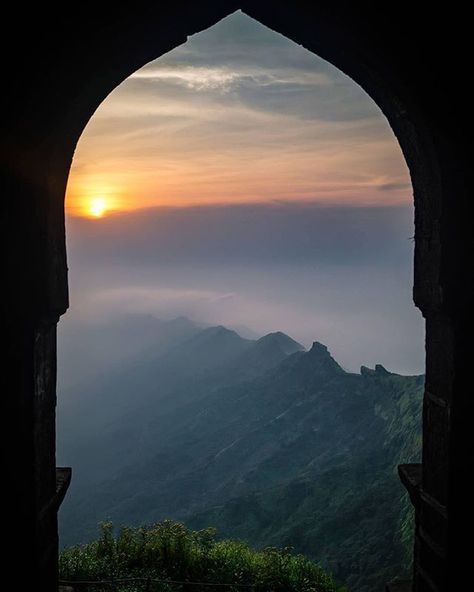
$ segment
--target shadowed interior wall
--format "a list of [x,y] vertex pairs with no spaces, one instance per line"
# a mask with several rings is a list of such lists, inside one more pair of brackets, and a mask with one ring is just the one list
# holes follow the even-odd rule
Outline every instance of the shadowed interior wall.
[[[452,574],[468,579],[469,562],[464,560],[467,552],[454,532],[471,518],[468,497],[472,458],[469,453],[472,401],[467,387],[472,356],[472,222],[469,197],[470,163],[468,159],[470,138],[465,129],[472,109],[462,84],[468,81],[468,20],[453,8],[417,16],[410,5],[364,7],[354,3],[206,0],[148,3],[102,11],[67,6],[59,13],[45,7],[13,11],[7,22],[16,33],[15,45],[3,38],[4,80],[2,119],[3,255],[5,344],[4,403],[8,437],[4,476],[8,496],[5,537],[9,543],[9,568],[20,574],[23,587],[55,590],[57,565],[57,510],[68,478],[55,469],[55,335],[57,318],[67,310],[67,273],[64,228],[64,193],[75,146],[94,110],[112,89],[142,65],[186,41],[186,36],[208,27],[238,8],[334,64],[361,85],[381,107],[397,136],[411,172],[415,202],[415,261],[414,300],[426,319],[426,383],[422,466],[405,467],[401,472],[416,508],[414,590],[448,590]],[[457,37],[449,43],[442,42],[451,30]]]

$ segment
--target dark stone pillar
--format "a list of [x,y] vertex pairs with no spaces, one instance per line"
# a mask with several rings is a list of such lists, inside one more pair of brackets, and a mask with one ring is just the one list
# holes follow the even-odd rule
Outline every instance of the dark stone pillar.
[[472,379],[472,293],[474,264],[472,260],[472,232],[469,199],[464,175],[467,169],[466,155],[458,150],[459,146],[445,129],[442,134],[438,133],[433,148],[435,166],[424,175],[414,177],[416,217],[415,270],[415,301],[426,320],[426,374],[423,407],[423,448],[421,464],[400,466],[400,476],[408,490],[415,509],[415,528],[413,592],[442,592],[451,591],[455,577],[465,584],[471,579],[468,547],[459,535],[463,526],[468,533],[472,522],[469,497],[472,462],[472,400],[467,389]]
[[56,405],[56,318],[41,321],[35,331],[34,338],[34,391],[33,410],[35,513],[36,517],[35,530],[35,537],[38,577],[43,589],[54,590],[57,586],[58,562],[58,538],[57,513],[71,477],[71,469],[57,469],[55,457],[56,433],[55,425]]
[[11,150],[5,153],[12,159],[2,161],[3,201],[2,239],[3,243],[4,313],[3,338],[7,346],[3,359],[4,367],[2,374],[4,417],[5,448],[6,502],[3,510],[7,521],[5,553],[6,567],[20,588],[51,591],[57,589],[57,559],[58,553],[57,510],[70,478],[70,471],[57,471],[55,464],[56,352],[56,325],[59,317],[67,308],[67,284],[64,242],[64,217],[62,202],[67,171],[61,175],[54,174],[51,151],[28,134],[28,147],[20,146],[20,132],[11,143]]
[[9,350],[4,359],[6,363],[5,390],[7,421],[5,428],[10,437],[5,469],[12,477],[5,486],[6,498],[5,510],[8,536],[5,549],[6,566],[14,575],[21,588],[43,590],[55,590],[57,586],[57,563],[58,549],[57,526],[57,511],[70,479],[70,470],[57,470],[55,464],[56,318],[37,322],[17,319],[6,324],[4,336],[9,342]]

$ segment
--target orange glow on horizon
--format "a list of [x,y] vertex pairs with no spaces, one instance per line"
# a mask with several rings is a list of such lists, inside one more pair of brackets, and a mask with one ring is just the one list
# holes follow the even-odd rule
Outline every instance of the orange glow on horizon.
[[106,200],[102,197],[96,197],[91,200],[88,206],[88,212],[91,217],[99,218],[103,216],[106,212],[108,208],[107,209],[107,204]]
[[105,178],[98,179],[93,177],[90,179],[78,179],[73,170],[71,173],[67,188],[66,194],[65,205],[67,214],[76,217],[80,217],[99,220],[117,212],[128,209],[124,203],[122,197],[117,190],[113,183],[108,183]]
[[407,181],[398,188],[387,193],[380,190],[384,184],[390,182],[392,178],[374,174],[359,174],[356,178],[341,173],[336,174],[328,160],[322,157],[314,164],[308,157],[291,160],[292,170],[281,156],[272,151],[273,161],[248,163],[245,174],[238,170],[238,166],[222,166],[225,172],[220,179],[211,168],[208,174],[205,169],[196,174],[189,162],[176,163],[175,168],[169,172],[156,171],[144,174],[124,159],[101,171],[100,182],[94,172],[89,176],[81,170],[72,169],[66,199],[66,208],[69,215],[98,219],[113,214],[125,213],[146,208],[211,206],[267,203],[276,201],[287,202],[315,202],[328,205],[393,205],[406,203],[410,198],[410,186]]

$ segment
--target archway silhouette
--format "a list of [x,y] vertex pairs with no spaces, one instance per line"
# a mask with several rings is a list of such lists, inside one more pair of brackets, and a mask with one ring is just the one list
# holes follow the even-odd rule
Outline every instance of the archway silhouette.
[[[415,205],[415,268],[414,299],[427,321],[427,363],[422,466],[406,467],[400,471],[417,510],[417,524],[414,579],[419,590],[447,589],[446,572],[462,565],[448,521],[448,508],[460,507],[467,475],[464,468],[469,432],[465,419],[469,406],[460,383],[468,376],[469,332],[464,329],[471,320],[472,271],[464,274],[466,260],[460,255],[469,253],[468,198],[465,182],[468,169],[460,123],[453,106],[460,96],[451,100],[450,116],[440,110],[448,94],[432,99],[434,89],[430,79],[437,67],[428,54],[434,43],[430,31],[423,31],[422,21],[353,8],[310,7],[304,3],[245,1],[161,6],[116,11],[113,15],[80,16],[69,45],[66,53],[59,56],[52,45],[41,51],[50,72],[35,89],[36,102],[33,116],[25,122],[21,115],[32,106],[26,89],[11,114],[5,137],[12,147],[6,177],[10,194],[20,198],[8,201],[8,220],[22,221],[22,232],[17,234],[15,222],[6,227],[5,237],[11,250],[6,268],[12,287],[7,306],[22,325],[10,324],[7,337],[13,345],[12,366],[21,369],[21,381],[11,378],[21,394],[17,406],[30,420],[18,423],[17,435],[21,443],[13,458],[25,468],[12,491],[12,505],[22,517],[18,529],[33,540],[23,560],[32,565],[31,580],[53,590],[56,576],[56,511],[63,491],[56,484],[54,463],[55,323],[67,307],[67,277],[64,232],[64,193],[74,148],[89,118],[108,93],[136,69],[182,43],[188,35],[203,30],[237,9],[322,57],[350,76],[373,98],[385,115],[397,137],[411,173]],[[424,39],[428,42],[421,58],[415,51]],[[67,59],[73,72],[63,70]],[[61,84],[50,83],[57,76]],[[39,38],[32,33],[31,44]]]

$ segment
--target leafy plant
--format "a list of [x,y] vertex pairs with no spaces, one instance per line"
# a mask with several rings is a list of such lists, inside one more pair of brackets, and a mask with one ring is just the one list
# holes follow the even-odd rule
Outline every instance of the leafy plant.
[[[103,586],[95,584],[81,585],[81,590],[107,589],[105,582],[115,582],[115,589],[121,592],[130,592],[144,589],[144,583],[152,590],[166,591],[191,589],[195,592],[214,590],[265,592],[344,592],[343,588],[336,585],[331,576],[324,572],[320,566],[301,555],[294,554],[291,548],[279,549],[271,547],[256,552],[243,542],[229,540],[217,541],[215,529],[211,528],[193,532],[178,522],[167,520],[148,527],[122,528],[115,536],[111,522],[100,524],[100,537],[89,544],[67,548],[59,556],[60,579],[72,582],[104,582]],[[134,578],[142,580],[124,582],[120,580]]]

